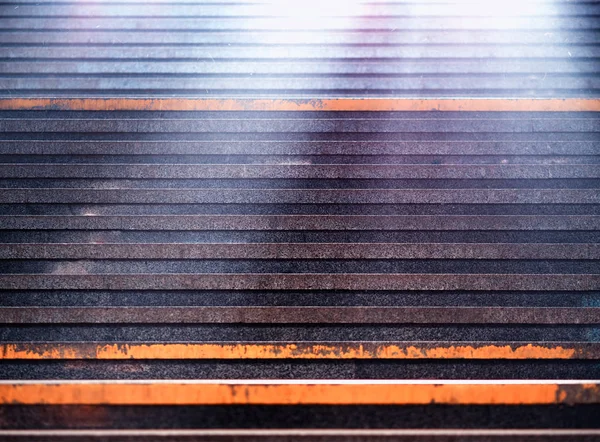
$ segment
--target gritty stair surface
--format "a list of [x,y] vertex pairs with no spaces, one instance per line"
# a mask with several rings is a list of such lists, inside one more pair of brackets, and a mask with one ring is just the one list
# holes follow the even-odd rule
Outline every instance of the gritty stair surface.
[[0,3],[0,439],[10,441],[214,441],[299,440],[510,441],[599,440],[600,240],[599,3],[588,1],[535,1],[506,4],[464,1],[311,3],[279,2],[40,1]]

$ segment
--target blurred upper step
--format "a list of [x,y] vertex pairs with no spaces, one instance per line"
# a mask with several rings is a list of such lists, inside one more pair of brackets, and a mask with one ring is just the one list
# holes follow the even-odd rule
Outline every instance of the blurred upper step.
[[0,5],[0,96],[197,96],[208,97],[231,96],[272,97],[384,96],[539,97],[599,97],[600,37],[598,26],[600,3],[579,1],[472,2],[466,1],[422,2],[310,2],[291,2],[137,2],[7,2]]

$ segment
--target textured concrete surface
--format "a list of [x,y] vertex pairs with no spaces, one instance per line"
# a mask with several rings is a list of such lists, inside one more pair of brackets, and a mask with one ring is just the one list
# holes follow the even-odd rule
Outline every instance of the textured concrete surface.
[[[6,133],[2,142],[0,233],[0,303],[5,324],[0,326],[2,342],[179,342],[426,341],[434,343],[478,341],[540,343],[554,341],[600,342],[596,309],[600,306],[597,247],[600,240],[598,129],[597,114],[443,113],[265,113],[107,112],[0,111]],[[376,361],[219,360],[199,361],[5,361],[0,364],[7,378],[264,378],[492,378],[596,378],[599,374],[597,362],[468,360],[404,362]]]

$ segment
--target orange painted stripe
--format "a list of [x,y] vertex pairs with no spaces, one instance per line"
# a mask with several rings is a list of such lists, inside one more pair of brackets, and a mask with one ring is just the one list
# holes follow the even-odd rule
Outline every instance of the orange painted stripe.
[[442,345],[419,343],[342,343],[233,343],[205,343],[197,344],[169,343],[163,344],[135,343],[34,343],[0,344],[0,360],[19,359],[33,360],[54,359],[99,359],[110,360],[133,359],[330,359],[521,359],[600,359],[600,344],[547,343],[541,344],[497,343],[451,343]]
[[99,111],[127,110],[136,111],[259,111],[432,111],[512,111],[567,112],[600,111],[600,99],[573,98],[555,99],[516,98],[512,99],[500,98],[495,99],[475,98],[418,99],[406,98],[339,98],[317,99],[243,99],[167,98],[4,98],[0,99],[0,110],[76,110]]
[[235,381],[158,381],[120,382],[116,381],[50,382],[19,382],[5,381],[0,384],[0,404],[100,405],[231,405],[235,404],[258,405],[295,405],[312,404],[335,405],[361,405],[366,404],[389,405],[443,404],[464,405],[535,405],[600,403],[600,381],[581,383],[547,383],[537,382],[511,383],[504,381],[500,383],[440,382],[360,381],[356,382],[280,381],[267,382]]

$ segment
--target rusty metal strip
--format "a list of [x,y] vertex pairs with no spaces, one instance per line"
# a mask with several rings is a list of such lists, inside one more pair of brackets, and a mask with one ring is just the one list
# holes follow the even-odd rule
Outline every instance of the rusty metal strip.
[[217,99],[192,98],[115,98],[0,98],[0,110],[76,110],[99,111],[127,110],[132,111],[433,111],[519,111],[552,112],[600,112],[600,99],[582,98],[547,99],[516,98],[512,99],[500,98],[496,99],[464,98],[430,99],[393,98],[342,98],[320,99]]
[[600,259],[600,244],[564,243],[559,244],[551,243],[243,243],[182,243],[104,244],[68,243],[57,244],[41,243],[0,243],[0,259],[157,259],[163,260],[178,259],[539,259],[559,260],[566,259]]
[[[324,323],[347,324],[596,324],[600,323],[600,307],[581,307],[577,308],[561,307],[2,307],[0,311],[0,323],[9,324],[78,324],[108,323],[117,324],[150,324],[215,323],[238,324],[264,323],[271,324],[320,324]],[[135,288],[139,290],[143,282],[140,275],[132,275],[137,284]],[[533,280],[538,290],[542,290],[541,285],[536,283],[533,275],[525,275]],[[242,281],[240,288],[246,290],[253,287]],[[324,289],[311,281],[310,289]],[[227,279],[236,280],[236,275],[222,275]],[[432,289],[424,284],[419,286],[419,290]],[[160,283],[154,282],[156,288],[165,289]],[[17,278],[27,278],[20,274]],[[339,275],[348,278],[352,275]],[[366,275],[353,275],[362,278]],[[519,275],[506,275],[510,278]],[[313,275],[307,275],[309,281]],[[273,287],[282,290],[281,286]]]
[[260,343],[109,343],[87,342],[76,343],[47,342],[43,343],[0,343],[0,360],[61,360],[84,359],[109,360],[135,359],[139,360],[150,359],[168,360],[173,359],[372,359],[491,359],[513,360],[554,359],[600,359],[600,343],[560,342],[531,343],[511,342],[338,342]]
[[400,405],[437,404],[460,405],[521,405],[600,404],[600,381],[572,381],[546,382],[540,381],[502,382],[384,381],[210,381],[70,381],[5,381],[0,383],[0,404],[91,405],[325,405]]

